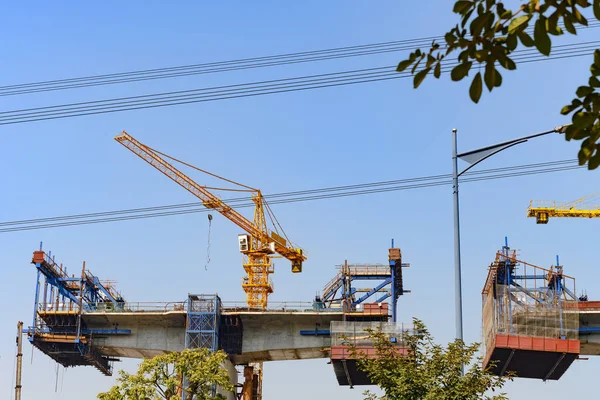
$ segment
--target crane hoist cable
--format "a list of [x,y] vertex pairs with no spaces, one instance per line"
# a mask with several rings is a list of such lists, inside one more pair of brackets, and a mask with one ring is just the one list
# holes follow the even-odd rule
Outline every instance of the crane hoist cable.
[[207,271],[208,264],[210,263],[210,257],[211,237],[211,233],[212,215],[210,214],[208,214],[208,233],[207,252],[207,258],[205,266],[205,271]]

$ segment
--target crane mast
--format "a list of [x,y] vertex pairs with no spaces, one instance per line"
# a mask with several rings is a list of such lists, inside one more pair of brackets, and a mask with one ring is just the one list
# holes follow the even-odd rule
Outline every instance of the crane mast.
[[266,309],[269,294],[273,293],[273,285],[268,276],[273,273],[272,254],[277,253],[292,262],[292,272],[297,273],[302,271],[302,263],[307,259],[302,249],[292,247],[284,237],[274,232],[268,232],[265,211],[270,212],[267,204],[260,190],[248,187],[204,171],[209,174],[232,183],[242,186],[252,193],[252,200],[255,204],[253,221],[250,221],[210,191],[208,187],[200,185],[168,162],[162,156],[170,157],[143,144],[124,131],[114,138],[128,149],[198,198],[206,208],[215,210],[244,230],[247,234],[238,236],[240,251],[245,257],[243,265],[247,275],[243,280],[242,286],[246,294],[247,303],[249,308]]

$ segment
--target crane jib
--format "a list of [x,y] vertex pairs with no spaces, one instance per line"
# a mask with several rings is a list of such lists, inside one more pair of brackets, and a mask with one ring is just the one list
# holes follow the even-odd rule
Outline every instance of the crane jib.
[[288,247],[286,239],[274,232],[270,235],[257,228],[254,224],[218,197],[194,181],[160,156],[147,146],[138,141],[126,132],[124,131],[120,134],[115,136],[115,140],[157,169],[192,194],[201,200],[202,204],[207,208],[215,210],[233,222],[261,243],[266,244],[274,242],[276,252],[287,259],[293,262],[301,262],[306,260],[306,256],[303,254],[302,250]]

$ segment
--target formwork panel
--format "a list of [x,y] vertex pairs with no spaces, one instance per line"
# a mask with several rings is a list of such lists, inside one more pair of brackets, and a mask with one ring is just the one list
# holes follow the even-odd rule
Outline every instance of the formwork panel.
[[366,322],[332,321],[330,326],[331,336],[331,362],[339,385],[345,386],[366,385],[373,384],[366,373],[358,368],[357,361],[350,351],[350,345],[355,346],[358,353],[361,353],[370,358],[377,358],[377,351],[369,333],[370,330],[379,331],[393,339],[395,344],[394,349],[400,357],[407,354],[408,348],[404,346],[403,339],[404,333],[410,330],[412,326],[399,323],[380,322]]
[[578,356],[580,348],[579,340],[543,338],[518,336],[496,335],[495,345],[489,350],[483,365],[486,369],[494,360],[496,364],[490,369],[491,374],[504,375],[510,372],[514,373],[517,377],[547,380],[558,380]]

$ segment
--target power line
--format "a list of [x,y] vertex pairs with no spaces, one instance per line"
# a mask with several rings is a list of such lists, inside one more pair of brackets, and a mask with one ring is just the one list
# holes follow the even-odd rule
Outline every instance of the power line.
[[[80,77],[0,86],[0,97],[33,93],[126,83],[212,73],[251,69],[328,60],[412,50],[416,47],[426,46],[433,40],[444,41],[442,36],[429,37],[342,47],[251,58],[168,67]],[[595,28],[600,26],[600,22],[592,22],[586,28]]]
[[[420,177],[408,178],[340,186],[322,188],[296,191],[291,191],[265,195],[265,199],[271,202],[272,200],[284,197],[340,191],[373,187],[385,186],[434,180],[447,178],[451,178],[452,174],[443,174]],[[0,227],[10,225],[16,225],[28,223],[36,223],[57,220],[85,218],[102,216],[115,214],[132,213],[183,208],[198,206],[203,206],[202,202],[188,202],[175,204],[140,208],[116,210],[101,212],[52,217],[4,222],[0,222]],[[562,160],[505,167],[466,172],[465,176],[472,176],[497,172],[502,172],[554,166],[571,165],[576,164],[577,160],[568,159],[570,160]],[[245,196],[223,200],[229,204],[233,204],[237,202],[251,201],[250,197]]]
[[[357,70],[323,74],[248,83],[135,96],[40,107],[0,112],[0,125],[5,125],[89,115],[153,108],[212,101],[297,91],[362,83],[405,78],[410,77],[411,73],[397,73],[394,66],[386,66]],[[595,50],[600,45],[600,41],[594,41],[555,47],[556,51],[549,57],[537,54],[535,50],[529,49],[515,53],[514,60],[521,64],[589,55],[591,50]],[[457,64],[446,64],[442,71],[447,72]]]
[[357,51],[362,51],[393,46],[416,46],[429,43],[432,40],[440,40],[444,38],[440,36],[422,38],[374,43],[370,44],[340,47],[329,49],[300,52],[276,55],[222,61],[161,68],[140,70],[125,72],[55,80],[0,86],[0,90],[15,89],[44,86],[54,84],[62,84],[76,82],[81,82],[112,78],[118,78],[148,74],[153,74],[164,72],[178,71],[191,69],[244,64],[256,62],[273,61],[278,61],[302,57],[320,55],[329,55],[342,52]]
[[[121,221],[187,214],[210,211],[202,206],[200,202],[160,206],[102,212],[4,222],[0,223],[0,233],[50,228]],[[376,182],[299,191],[279,193],[265,196],[271,204],[280,204],[337,198],[395,191],[426,188],[451,184],[450,174],[442,174],[397,180]],[[583,168],[577,164],[575,160],[561,160],[549,162],[506,167],[469,172],[461,182],[473,182],[564,171]],[[227,204],[235,208],[244,208],[255,206],[248,196],[226,200]]]

